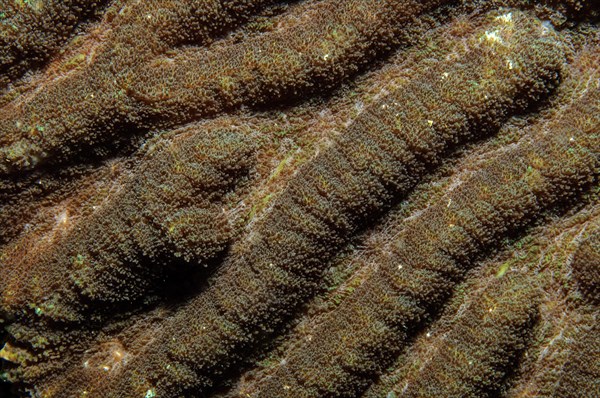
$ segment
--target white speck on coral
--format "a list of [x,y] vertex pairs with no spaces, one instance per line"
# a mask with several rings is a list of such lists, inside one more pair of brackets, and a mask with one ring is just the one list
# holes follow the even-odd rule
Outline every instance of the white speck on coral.
[[548,34],[552,29],[552,25],[549,21],[546,21],[542,22],[542,36],[544,36]]
[[156,392],[154,388],[151,388],[147,390],[145,395],[144,398],[152,398],[156,397]]
[[55,217],[57,224],[62,225],[67,224],[69,220],[69,217],[68,210],[65,209],[65,210],[60,213],[59,215],[55,216]]
[[496,31],[486,31],[482,39],[483,40],[484,39],[487,41],[494,43],[498,43],[502,44],[504,42],[503,41],[499,34],[498,30],[494,30]]
[[512,22],[512,14],[511,12],[497,17],[496,16],[496,20],[499,20],[505,23],[508,23]]

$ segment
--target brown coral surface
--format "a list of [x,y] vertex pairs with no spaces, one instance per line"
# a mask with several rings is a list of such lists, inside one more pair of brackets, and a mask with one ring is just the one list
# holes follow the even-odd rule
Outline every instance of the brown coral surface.
[[0,0],[0,397],[207,397],[222,398],[245,397],[600,397],[600,29],[600,5],[595,0],[293,0]]

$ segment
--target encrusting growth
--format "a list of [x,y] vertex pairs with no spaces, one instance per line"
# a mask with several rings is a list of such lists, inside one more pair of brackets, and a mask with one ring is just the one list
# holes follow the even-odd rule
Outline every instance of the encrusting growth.
[[[205,131],[194,128],[188,128],[149,143],[142,155],[145,160],[117,192],[107,206],[101,206],[76,228],[68,228],[68,212],[59,222],[67,230],[60,234],[52,250],[31,250],[23,256],[9,256],[14,264],[3,264],[4,276],[0,284],[3,311],[16,314],[35,310],[39,316],[48,317],[56,321],[83,321],[92,306],[97,311],[110,303],[114,312],[114,305],[138,300],[146,294],[160,270],[159,263],[173,257],[182,257],[185,261],[202,263],[221,253],[237,231],[224,209],[227,195],[232,195],[250,180],[253,163],[254,144],[244,134],[231,131]],[[155,265],[148,266],[148,259],[155,259]],[[21,274],[25,268],[28,278]],[[82,305],[82,296],[88,304]]]
[[98,43],[82,43],[76,62],[70,67],[74,60],[66,60],[64,66],[70,72],[61,79],[52,78],[43,92],[27,94],[28,100],[8,104],[0,108],[0,144],[0,175],[34,168],[48,159],[65,161],[72,157],[82,145],[88,147],[100,141],[107,142],[114,138],[118,130],[125,130],[129,133],[136,129],[145,129],[149,127],[136,105],[126,94],[129,81],[143,64],[174,47],[191,43],[202,45],[238,26],[258,10],[274,2],[273,0],[244,0],[176,1],[153,0],[140,2],[128,2],[109,11],[98,28],[105,37]]
[[[248,12],[272,2],[267,0],[243,1],[175,2],[157,14],[152,12],[159,0],[125,6],[107,25],[120,24],[104,43],[94,49],[90,65],[52,83],[44,92],[32,94],[27,101],[7,105],[0,110],[0,174],[12,174],[36,168],[42,163],[67,161],[81,147],[109,141],[119,134],[148,130],[149,125],[172,126],[200,116],[208,116],[243,105],[269,104],[337,84],[396,43],[396,33],[421,13],[439,5],[442,1],[384,0],[326,0],[318,3],[307,14],[311,16],[293,15],[302,22],[289,21],[282,29],[269,32],[246,41],[207,48],[188,48],[177,50],[175,46],[192,42],[200,45],[244,20]],[[131,43],[139,43],[133,52],[129,50]]]
[[71,37],[81,23],[99,16],[100,12],[109,0],[67,0],[60,1],[50,0],[21,0],[12,2],[6,1],[0,5],[0,90],[16,78],[20,76],[30,68],[40,66],[52,56],[63,43]]
[[168,398],[181,397],[244,398],[424,397],[491,398],[599,396],[600,364],[598,358],[600,175],[600,93],[599,10],[595,0],[299,0],[0,0],[0,395],[48,398]]
[[[597,226],[600,216],[595,183],[579,200],[566,216],[559,218],[543,217],[549,221],[529,229],[525,235],[508,244],[497,256],[478,262],[478,267],[469,273],[469,278],[457,286],[439,318],[419,331],[418,335],[362,396],[366,398],[392,397],[478,397],[503,396],[511,398],[522,397],[554,397],[562,377],[569,377],[579,392],[594,384],[594,365],[588,367],[590,372],[571,372],[569,363],[592,363],[596,343],[589,336],[590,326],[595,323],[593,311],[585,305],[574,309],[572,299],[578,295],[571,289],[560,290],[567,273],[557,277],[557,270],[567,270],[571,255],[564,249],[576,247],[579,239]],[[536,318],[526,319],[527,312]],[[584,397],[598,395],[581,393]],[[566,307],[571,307],[567,314]]]
[[302,397],[348,396],[360,391],[395,358],[419,325],[441,306],[477,256],[508,233],[513,233],[530,222],[544,209],[573,197],[591,183],[597,174],[600,143],[594,132],[600,124],[598,108],[600,89],[594,88],[575,100],[565,113],[542,126],[533,127],[539,131],[524,142],[483,164],[481,168],[439,202],[427,209],[410,224],[376,261],[379,267],[333,312],[313,331],[313,339],[291,354],[275,374],[258,387],[257,397],[275,397],[287,386]]
[[594,397],[600,394],[600,352],[600,328],[596,320],[593,325],[581,329],[574,335],[574,339],[568,347],[567,358],[560,370],[558,378],[550,377],[544,380],[543,374],[541,378],[545,383],[543,390],[537,396],[543,397],[562,398],[568,398],[572,397],[575,390],[580,397]]
[[392,390],[400,397],[413,397],[482,398],[498,391],[503,379],[511,369],[519,354],[526,346],[531,336],[531,328],[537,317],[539,301],[539,291],[525,277],[509,275],[494,281],[482,291],[478,293],[452,324],[452,329],[443,335],[430,342],[435,348],[430,357],[420,362],[407,364],[411,370],[406,374],[403,383]]
[[596,229],[581,245],[576,252],[572,265],[574,276],[580,289],[587,300],[596,305],[600,305],[600,229]]
[[[431,166],[439,162],[447,149],[458,143],[494,132],[511,112],[525,108],[547,94],[557,84],[563,60],[561,45],[554,34],[535,20],[513,13],[509,21],[499,18],[469,40],[470,47],[460,64],[453,61],[442,62],[369,107],[342,135],[339,141],[303,168],[290,182],[264,221],[250,238],[247,249],[224,268],[208,289],[169,320],[161,334],[151,346],[154,354],[150,360],[138,361],[134,359],[115,377],[110,377],[92,393],[116,397],[127,391],[146,391],[149,384],[154,385],[158,394],[176,395],[193,388],[199,390],[212,384],[212,379],[232,365],[247,348],[269,335],[303,302],[313,294],[327,261],[357,228],[386,207],[392,200],[405,194]],[[184,324],[187,332],[184,336],[177,332]],[[132,378],[132,373],[145,375]],[[327,382],[336,385],[335,378]]]

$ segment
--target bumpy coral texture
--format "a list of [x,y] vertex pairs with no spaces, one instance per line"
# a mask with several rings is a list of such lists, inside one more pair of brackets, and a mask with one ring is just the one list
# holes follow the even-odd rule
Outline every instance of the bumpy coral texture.
[[8,0],[0,2],[0,317],[1,397],[217,397],[385,397],[600,397],[600,54],[599,3],[592,0],[314,0],[292,1],[258,0]]

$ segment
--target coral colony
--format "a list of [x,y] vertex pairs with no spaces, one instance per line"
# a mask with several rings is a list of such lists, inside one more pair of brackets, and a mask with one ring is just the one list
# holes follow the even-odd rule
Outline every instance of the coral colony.
[[593,0],[296,0],[0,0],[0,397],[46,398],[246,398],[385,398],[600,397],[600,3]]

